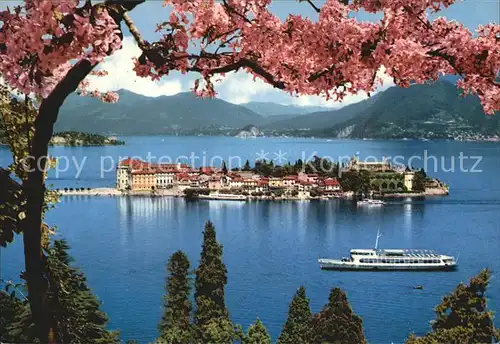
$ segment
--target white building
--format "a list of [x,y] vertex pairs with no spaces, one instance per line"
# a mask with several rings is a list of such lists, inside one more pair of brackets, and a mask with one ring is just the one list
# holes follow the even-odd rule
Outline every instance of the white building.
[[404,172],[404,184],[405,188],[409,191],[412,191],[413,189],[413,183],[415,175],[415,173],[413,172]]
[[122,191],[127,190],[131,188],[131,175],[129,170],[129,166],[123,165],[118,165],[117,168],[117,174],[116,185],[117,189]]
[[175,175],[174,171],[158,171],[156,174],[156,184],[158,189],[163,189],[173,187],[175,179]]

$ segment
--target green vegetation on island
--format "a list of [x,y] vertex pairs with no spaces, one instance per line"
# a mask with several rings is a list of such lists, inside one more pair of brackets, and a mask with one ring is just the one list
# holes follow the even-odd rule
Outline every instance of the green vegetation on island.
[[59,132],[54,134],[52,138],[50,143],[53,145],[81,146],[94,146],[117,145],[124,145],[126,142],[119,140],[115,137],[109,137],[97,134],[81,132],[71,131],[66,132]]

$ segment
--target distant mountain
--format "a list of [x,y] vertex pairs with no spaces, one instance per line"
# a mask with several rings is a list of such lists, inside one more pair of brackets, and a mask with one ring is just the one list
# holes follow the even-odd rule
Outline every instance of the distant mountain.
[[200,98],[190,92],[177,94],[172,96],[148,97],[122,90],[119,91],[120,99],[117,104],[106,104],[97,99],[72,95],[65,101],[55,126],[55,131],[77,131],[104,134],[134,135],[141,134],[172,134],[178,132],[194,131],[203,128],[240,128],[250,124],[261,125],[265,119],[260,115],[244,107],[226,102],[219,99]]
[[[368,100],[352,105],[351,109],[360,110],[350,118],[339,121],[322,129],[312,130],[310,134],[314,136],[333,137],[393,139],[406,138],[472,138],[479,135],[491,136],[500,134],[500,121],[499,116],[489,116],[485,115],[478,98],[474,96],[461,97],[455,85],[447,81],[439,81],[434,83],[421,85],[414,85],[408,88],[393,87]],[[338,111],[330,117],[346,115],[347,107]],[[312,115],[303,116],[302,120],[313,121]]]
[[301,115],[319,111],[323,111],[328,109],[327,107],[313,106],[282,105],[277,103],[267,102],[247,102],[249,103],[239,104],[265,117],[271,117],[283,115]]
[[335,124],[340,123],[353,118],[369,108],[378,98],[380,93],[364,101],[345,106],[340,109],[336,110],[323,111],[310,113],[310,114],[284,118],[284,119],[267,124],[264,128],[268,130],[282,130],[305,129],[322,129],[331,127]]

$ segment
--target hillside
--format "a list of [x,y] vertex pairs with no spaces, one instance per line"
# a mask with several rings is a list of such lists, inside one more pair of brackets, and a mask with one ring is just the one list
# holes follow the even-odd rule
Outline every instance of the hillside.
[[276,121],[266,125],[265,128],[270,131],[275,130],[311,129],[321,129],[326,127],[330,127],[335,124],[344,122],[355,117],[359,114],[367,110],[378,98],[380,94],[378,94],[366,100],[358,103],[348,105],[338,110],[334,110],[315,112],[306,115],[296,116],[289,118],[285,118],[279,121]]
[[286,115],[292,117],[298,115],[302,115],[314,112],[329,110],[325,107],[315,106],[308,106],[286,105],[270,102],[248,102],[248,103],[239,104],[265,117],[272,117]]
[[101,134],[116,134],[125,135],[148,134],[172,134],[204,128],[218,128],[223,127],[240,128],[250,124],[261,125],[264,121],[263,117],[244,107],[226,102],[219,99],[200,98],[190,92],[177,94],[172,96],[147,97],[122,90],[119,91],[120,99],[117,104],[106,104],[97,99],[79,96],[75,94],[70,96],[62,107],[59,118],[55,127],[55,131],[74,131],[93,132]]
[[[393,87],[382,93],[375,99],[371,99],[372,103],[354,117],[331,125],[325,129],[315,130],[310,133],[315,136],[332,137],[367,138],[393,139],[406,138],[423,138],[432,139],[453,138],[458,139],[481,135],[488,136],[497,135],[500,131],[500,122],[498,116],[489,116],[485,115],[477,97],[471,96],[461,97],[455,85],[446,81],[440,81],[432,84],[415,85],[406,89]],[[370,100],[354,105],[361,106],[366,105]]]

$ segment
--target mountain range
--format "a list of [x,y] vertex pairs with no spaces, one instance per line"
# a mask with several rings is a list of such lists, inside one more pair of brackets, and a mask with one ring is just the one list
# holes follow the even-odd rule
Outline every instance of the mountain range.
[[265,122],[264,117],[244,107],[216,99],[199,98],[191,92],[181,93],[171,96],[147,97],[123,90],[118,91],[120,98],[117,104],[108,104],[94,98],[81,97],[75,94],[68,97],[61,109],[59,118],[55,126],[55,131],[76,131],[93,132],[101,134],[136,135],[172,134],[177,131],[216,127],[240,128],[249,124],[261,125]]
[[[431,84],[415,85],[405,88],[393,87],[367,100],[341,109],[328,115],[332,120],[329,126],[320,127],[315,123],[309,135],[325,137],[333,137],[394,139],[409,138],[442,139],[471,139],[477,136],[497,136],[500,132],[500,122],[498,114],[493,116],[485,115],[479,100],[476,96],[461,96],[455,85],[446,81],[439,81]],[[313,121],[318,115],[310,114],[303,117],[295,119],[295,121]]]
[[192,93],[181,93],[172,96],[150,97],[143,96],[124,90],[119,91],[120,99],[117,104],[106,104],[97,99],[72,95],[67,99],[60,112],[59,118],[55,126],[55,131],[77,131],[110,135],[154,135],[158,134],[177,135],[236,135],[244,126],[255,125],[266,135],[308,136],[321,137],[394,139],[401,138],[467,138],[475,135],[494,136],[500,134],[500,121],[498,116],[486,116],[476,96],[461,97],[455,85],[451,82],[441,80],[430,84],[414,85],[408,88],[392,87],[365,100],[339,109],[324,110],[326,108],[308,107],[289,106],[271,103],[254,102],[238,105],[218,99],[199,98]]
[[252,102],[244,103],[240,105],[249,109],[265,117],[290,116],[304,115],[309,113],[328,110],[329,108],[325,107],[315,106],[309,106],[287,105],[280,104],[269,102],[258,102],[254,101]]

